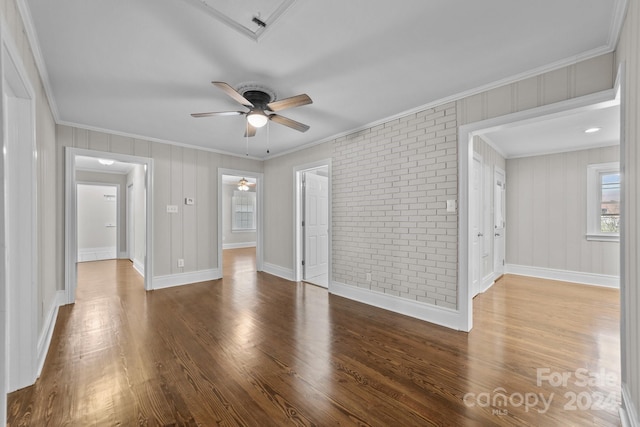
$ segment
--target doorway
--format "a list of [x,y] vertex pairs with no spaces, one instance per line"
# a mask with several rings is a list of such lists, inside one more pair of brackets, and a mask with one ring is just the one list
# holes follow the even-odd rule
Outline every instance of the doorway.
[[330,288],[331,276],[331,168],[330,160],[328,159],[316,163],[304,165],[294,168],[295,196],[295,244],[294,277],[296,281],[302,281],[326,288]]
[[263,261],[263,252],[262,248],[263,236],[263,174],[255,172],[220,168],[218,172],[218,265],[220,277],[224,277],[224,251],[241,251],[243,260],[242,265],[244,270],[249,268],[253,271],[262,271]]
[[[79,217],[78,212],[78,182],[86,181],[107,185],[116,185],[120,188],[127,188],[126,195],[118,190],[116,198],[117,212],[115,224],[117,228],[115,258],[128,258],[132,256],[134,269],[143,276],[145,290],[153,290],[152,263],[153,241],[151,209],[146,208],[152,205],[153,197],[152,184],[153,162],[150,158],[67,147],[65,169],[66,176],[65,191],[66,206],[65,213],[65,226],[68,231],[65,235],[65,285],[68,303],[74,303],[77,284],[77,264],[80,253],[78,242]],[[105,222],[102,226],[107,229],[114,224]]]
[[[601,112],[619,104],[618,89],[613,89],[578,98],[462,126],[459,131],[460,144],[459,159],[459,168],[461,184],[460,197],[459,232],[461,236],[459,258],[459,282],[458,303],[462,330],[470,331],[473,326],[473,314],[474,240],[477,235],[474,231],[473,199],[474,177],[473,169],[474,137],[481,136],[496,146],[491,139],[495,134],[526,126],[544,126],[548,122],[565,119],[570,120]],[[501,248],[509,246],[505,233],[510,233],[508,239],[517,239],[509,225],[508,212],[502,207],[506,200],[506,181],[508,172],[496,170],[493,179],[496,202],[495,211],[503,215],[496,215],[493,235],[496,248],[492,266],[496,272],[505,272],[505,268],[499,265],[505,257]],[[546,206],[530,197],[531,208],[525,213],[538,219],[555,212],[552,205]],[[541,157],[583,149],[563,146],[559,150],[557,145],[550,144],[545,153],[541,151],[536,155]],[[514,143],[514,138],[508,141],[510,150],[520,146],[523,150],[529,146]],[[518,153],[514,155],[506,155],[506,159],[515,159],[531,155]],[[564,234],[547,232],[545,235],[562,239]],[[532,169],[544,175],[546,169],[534,168]],[[546,138],[539,139],[538,151],[543,148],[541,143]],[[514,177],[510,175],[510,188],[513,189]],[[514,244],[516,248],[526,248],[520,243]],[[554,184],[548,184],[547,190],[554,188]],[[537,233],[533,238],[539,238],[541,234]],[[586,171],[579,177],[587,176]],[[529,128],[529,136],[534,134]],[[565,129],[575,131],[574,127]],[[550,229],[556,225],[552,222]],[[548,266],[547,271],[554,270]],[[509,190],[510,195],[516,194]],[[506,254],[507,262],[510,255]],[[584,128],[579,132],[584,134]],[[497,181],[502,181],[499,187]],[[534,245],[528,245],[530,250]],[[529,228],[528,233],[533,233]]]

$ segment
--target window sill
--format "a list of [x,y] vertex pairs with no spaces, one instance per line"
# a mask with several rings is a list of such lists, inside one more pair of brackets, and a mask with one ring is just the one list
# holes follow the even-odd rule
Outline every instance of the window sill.
[[621,237],[617,234],[613,235],[614,234],[587,234],[586,237],[587,241],[594,241],[615,242],[619,242]]

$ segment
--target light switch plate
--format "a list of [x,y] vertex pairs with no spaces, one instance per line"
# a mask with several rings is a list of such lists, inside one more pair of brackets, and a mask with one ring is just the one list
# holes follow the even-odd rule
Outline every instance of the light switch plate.
[[456,211],[456,200],[447,200],[446,207],[447,205],[447,212],[455,213]]
[[177,213],[178,211],[178,206],[176,205],[167,205],[167,213]]

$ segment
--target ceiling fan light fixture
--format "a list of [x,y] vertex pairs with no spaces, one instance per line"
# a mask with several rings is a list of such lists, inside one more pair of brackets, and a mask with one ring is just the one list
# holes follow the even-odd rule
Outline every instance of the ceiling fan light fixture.
[[247,191],[249,190],[248,181],[243,177],[238,183],[238,190],[243,191]]
[[248,113],[247,118],[248,123],[252,126],[256,128],[260,128],[266,125],[268,118],[264,112],[260,110],[254,109]]

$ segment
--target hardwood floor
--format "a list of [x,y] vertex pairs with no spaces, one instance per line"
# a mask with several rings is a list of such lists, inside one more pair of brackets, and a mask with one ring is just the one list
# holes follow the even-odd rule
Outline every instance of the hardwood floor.
[[[510,276],[506,276],[474,301],[475,328],[469,335],[337,297],[316,286],[290,282],[256,271],[251,249],[225,251],[225,279],[144,293],[142,281],[128,261],[105,261],[80,264],[76,305],[62,307],[42,376],[34,386],[9,394],[8,422],[10,426],[215,425],[275,426],[288,425],[461,426],[520,425],[547,426],[620,425],[616,407],[620,404],[618,291],[600,288]],[[614,401],[611,407],[597,408],[600,394]],[[566,373],[566,384],[553,382]]]

